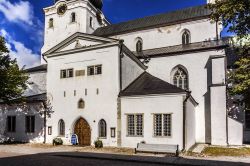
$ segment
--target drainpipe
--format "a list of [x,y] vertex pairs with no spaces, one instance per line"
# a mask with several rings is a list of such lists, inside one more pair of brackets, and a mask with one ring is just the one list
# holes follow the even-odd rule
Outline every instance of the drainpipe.
[[119,79],[120,83],[120,92],[122,89],[122,65],[123,51],[123,46],[124,40],[120,40],[119,43],[119,49],[120,47],[119,54],[119,78],[120,80]]
[[191,91],[187,91],[186,97],[184,101],[183,102],[183,150],[182,151],[186,150],[185,149],[186,143],[186,104],[188,100],[191,96]]

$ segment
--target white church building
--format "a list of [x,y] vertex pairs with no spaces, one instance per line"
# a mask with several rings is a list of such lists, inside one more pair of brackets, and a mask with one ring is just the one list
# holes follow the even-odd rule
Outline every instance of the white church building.
[[[27,70],[30,75],[30,85],[26,93],[27,103],[26,107],[1,105],[0,116],[1,122],[0,136],[12,137],[19,141],[30,142],[42,142],[51,143],[54,138],[61,137],[65,144],[70,144],[72,134],[78,134],[79,144],[84,146],[93,145],[96,140],[103,140],[104,146],[125,147],[135,148],[139,142],[154,144],[162,144],[179,145],[181,150],[187,150],[198,143],[206,143],[214,145],[243,145],[244,124],[228,116],[227,109],[227,97],[226,82],[227,60],[225,49],[228,46],[221,41],[220,33],[222,30],[222,26],[209,20],[210,11],[205,6],[198,6],[115,24],[110,24],[102,12],[103,0],[56,0],[54,5],[44,9],[45,18],[44,41],[41,60],[44,65],[33,68]],[[44,116],[44,102],[49,102],[52,110],[50,115]]]

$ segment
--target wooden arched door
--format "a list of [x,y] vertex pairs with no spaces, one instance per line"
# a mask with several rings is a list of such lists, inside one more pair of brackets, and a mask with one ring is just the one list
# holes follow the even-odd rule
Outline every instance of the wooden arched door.
[[81,118],[76,122],[74,131],[75,133],[78,137],[78,139],[79,145],[84,146],[90,146],[91,144],[91,131],[90,127],[88,123],[85,119]]

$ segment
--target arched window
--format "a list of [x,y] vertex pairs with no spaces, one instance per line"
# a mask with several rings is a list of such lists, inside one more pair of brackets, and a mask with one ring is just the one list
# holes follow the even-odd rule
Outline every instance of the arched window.
[[58,124],[59,126],[59,136],[65,136],[65,124],[63,120],[61,119]]
[[80,99],[78,103],[78,108],[80,109],[84,109],[85,107],[85,103],[83,99]]
[[183,69],[179,67],[178,68],[174,70],[173,80],[173,84],[178,87],[186,90],[188,89],[188,76],[187,72]]
[[143,42],[141,38],[139,38],[136,44],[136,52],[142,52],[143,48]]
[[76,14],[75,13],[71,13],[71,21],[72,23],[76,22]]
[[182,44],[185,45],[190,44],[190,32],[187,30],[185,30],[182,35]]
[[99,131],[99,137],[102,138],[106,138],[107,134],[107,128],[105,120],[101,119],[103,120],[100,120],[98,125]]
[[53,18],[50,18],[49,21],[49,28],[50,28],[54,27]]

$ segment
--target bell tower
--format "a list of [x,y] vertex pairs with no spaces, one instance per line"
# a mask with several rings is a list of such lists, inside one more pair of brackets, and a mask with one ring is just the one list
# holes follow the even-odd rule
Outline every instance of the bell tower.
[[44,37],[44,43],[43,47],[41,51],[42,54],[55,46],[70,36],[77,32],[80,32],[90,34],[94,32],[98,28],[109,24],[102,12],[103,3],[102,0],[55,0],[53,5],[44,9],[45,18]]

